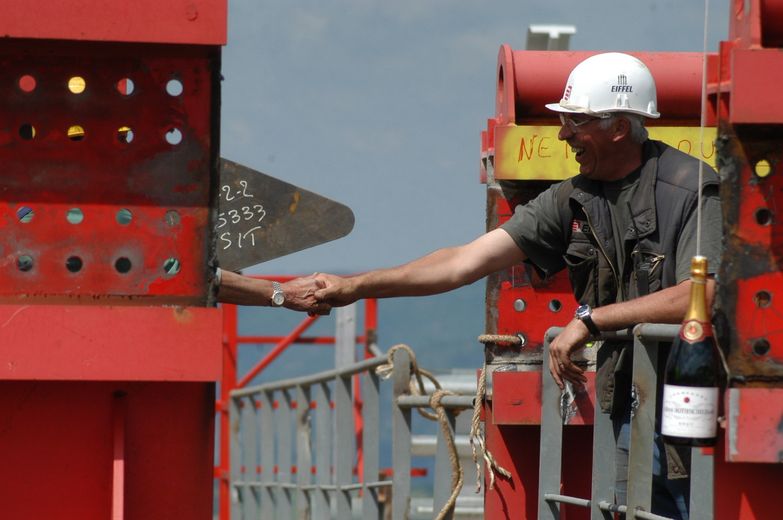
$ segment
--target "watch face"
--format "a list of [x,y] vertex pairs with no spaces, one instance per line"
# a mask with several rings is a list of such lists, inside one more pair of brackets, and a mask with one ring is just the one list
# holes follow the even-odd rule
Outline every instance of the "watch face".
[[590,309],[589,305],[584,304],[579,306],[576,310],[575,314],[577,317],[581,317],[590,314]]
[[282,292],[277,292],[277,291],[273,293],[272,300],[275,305],[279,306],[283,305],[285,298],[284,293]]

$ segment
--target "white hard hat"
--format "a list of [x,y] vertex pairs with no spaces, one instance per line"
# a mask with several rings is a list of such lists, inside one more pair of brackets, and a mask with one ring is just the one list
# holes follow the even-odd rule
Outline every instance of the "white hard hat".
[[613,112],[629,112],[656,119],[661,116],[657,109],[657,100],[655,82],[648,68],[638,58],[622,53],[604,53],[589,57],[577,65],[570,74],[562,98],[559,103],[546,104],[547,108],[556,112],[579,113],[598,115]]

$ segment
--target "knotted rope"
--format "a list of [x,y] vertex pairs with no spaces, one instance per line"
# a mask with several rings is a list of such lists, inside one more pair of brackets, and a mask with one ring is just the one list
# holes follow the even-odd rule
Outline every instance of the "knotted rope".
[[[471,423],[470,440],[473,460],[477,469],[476,493],[481,492],[481,479],[482,473],[478,453],[480,451],[490,478],[489,489],[493,490],[497,473],[510,480],[512,474],[498,463],[486,445],[485,436],[480,427],[481,425],[480,416],[486,393],[486,362],[480,373],[474,405],[473,414]],[[522,340],[519,336],[486,334],[478,337],[478,341],[484,344],[499,344],[521,346]]]
[[464,482],[464,474],[460,463],[455,441],[446,410],[441,403],[442,398],[448,395],[457,395],[453,392],[443,389],[432,373],[418,367],[415,354],[409,346],[403,344],[399,344],[390,348],[387,353],[387,363],[380,365],[376,368],[376,374],[383,379],[388,379],[392,375],[394,367],[393,360],[394,353],[399,350],[405,350],[409,356],[411,367],[411,378],[409,384],[410,395],[425,395],[424,386],[422,376],[430,380],[437,390],[430,396],[429,404],[434,413],[416,408],[423,417],[438,422],[447,445],[452,474],[451,483],[451,495],[435,518],[441,520],[454,510],[456,501]]
[[507,479],[511,479],[511,473],[499,464],[486,446],[485,437],[484,433],[480,430],[480,415],[486,392],[486,364],[484,364],[479,377],[476,396],[474,400],[474,406],[471,424],[470,441],[472,453],[472,457],[477,469],[476,487],[475,492],[479,493],[481,489],[481,478],[482,474],[478,454],[479,448],[490,478],[489,490],[494,489],[495,478],[495,473],[498,473]]

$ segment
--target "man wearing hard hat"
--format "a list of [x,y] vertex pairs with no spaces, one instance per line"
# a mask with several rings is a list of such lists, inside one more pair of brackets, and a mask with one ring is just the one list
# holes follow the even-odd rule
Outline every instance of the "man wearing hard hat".
[[[552,377],[562,389],[565,380],[578,384],[586,381],[583,370],[571,361],[571,355],[602,331],[621,330],[639,323],[680,323],[686,311],[690,289],[690,261],[697,251],[697,207],[699,203],[699,161],[661,142],[648,140],[645,118],[658,118],[655,82],[647,67],[638,59],[622,53],[604,53],[586,59],[571,71],[561,101],[546,106],[559,114],[562,125],[558,137],[570,146],[579,165],[579,175],[554,185],[517,211],[505,224],[467,244],[438,251],[398,267],[367,272],[348,278],[318,275],[325,288],[316,291],[316,297],[325,304],[339,306],[364,298],[426,295],[444,292],[473,282],[486,275],[525,261],[548,275],[567,268],[579,306],[574,318],[550,344],[550,368]],[[630,386],[631,350],[625,343],[606,343],[600,349],[607,362],[598,369],[599,404],[615,421],[618,449],[617,504],[625,504],[631,390]],[[688,518],[688,462],[656,439],[653,486],[653,513],[676,518]],[[707,257],[713,274],[720,258],[721,218],[717,173],[704,164],[701,201],[702,235],[700,254]],[[714,280],[710,279],[706,288],[709,302],[714,294]]]

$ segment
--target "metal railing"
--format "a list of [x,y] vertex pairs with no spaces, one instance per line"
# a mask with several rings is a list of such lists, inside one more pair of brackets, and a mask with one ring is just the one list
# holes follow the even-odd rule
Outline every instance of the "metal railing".
[[[228,404],[230,391],[247,386],[293,344],[318,344],[336,346],[338,339],[334,336],[304,336],[305,332],[318,320],[324,318],[317,316],[307,316],[291,331],[283,336],[249,336],[239,334],[239,313],[236,305],[223,304],[224,321],[223,328],[223,371],[220,383],[220,396],[216,403],[216,410],[218,414],[219,442],[219,459],[215,467],[214,474],[219,484],[218,517],[222,520],[228,520],[230,515],[230,502],[229,433]],[[355,342],[363,345],[365,358],[377,353],[376,334],[378,319],[377,299],[364,299],[363,334],[355,337]],[[257,344],[273,344],[272,350],[244,374],[238,374],[239,346]],[[260,278],[284,282],[295,278],[290,276],[269,276]],[[356,420],[356,434],[359,438],[363,425]],[[355,411],[361,405],[361,399],[354,399]],[[360,444],[357,448],[360,460],[362,455],[362,449]],[[339,308],[335,315],[349,308]],[[355,328],[348,331],[353,336],[356,332]]]
[[[561,393],[548,371],[548,351],[550,342],[562,329],[553,327],[547,331],[544,344],[540,459],[539,474],[540,493],[538,515],[539,520],[552,520],[560,518],[560,504],[567,504],[590,509],[592,520],[607,520],[613,512],[626,513],[626,518],[664,520],[668,518],[651,513],[652,469],[656,403],[658,343],[672,341],[679,331],[679,325],[639,324],[631,331],[603,334],[602,339],[633,340],[633,384],[636,388],[637,404],[631,419],[631,435],[628,466],[627,504],[616,504],[614,499],[615,477],[615,455],[616,443],[611,419],[596,405],[593,429],[593,457],[591,498],[575,497],[559,494],[561,481],[563,420],[560,409]],[[692,452],[690,490],[690,519],[705,520],[713,518],[713,459],[711,454],[705,454],[702,449],[694,448]]]
[[[391,518],[398,519],[409,518],[411,499],[411,459],[412,443],[411,414],[413,409],[430,407],[430,396],[410,395],[411,361],[407,350],[394,350],[392,362],[390,414],[382,413],[380,399],[380,378],[374,370],[389,361],[386,357],[375,357],[340,368],[302,377],[231,391],[229,413],[231,428],[231,516],[232,520],[245,519],[333,518],[344,519],[356,517],[378,519],[391,500]],[[440,511],[451,495],[449,458],[439,429],[436,449],[433,511]],[[356,375],[361,379],[363,438],[363,480],[355,479],[352,468],[354,458],[352,380]],[[391,417],[393,479],[380,479],[380,424]],[[473,407],[473,396],[443,396],[441,403],[445,409],[453,436],[455,411]]]

